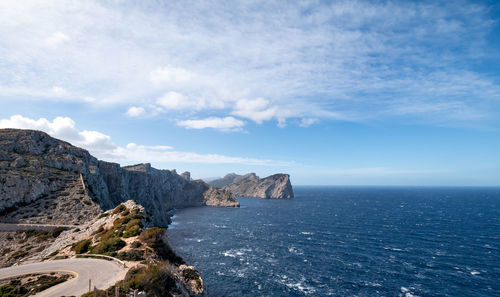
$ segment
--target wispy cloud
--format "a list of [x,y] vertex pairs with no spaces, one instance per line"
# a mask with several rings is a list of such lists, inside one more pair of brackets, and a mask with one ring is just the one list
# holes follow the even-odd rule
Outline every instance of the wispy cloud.
[[69,142],[77,146],[84,148],[97,157],[108,161],[125,162],[161,162],[170,163],[174,162],[187,163],[222,164],[239,164],[259,166],[290,166],[291,162],[262,159],[230,156],[215,154],[201,154],[194,152],[175,151],[173,147],[166,145],[139,145],[132,142],[124,146],[119,146],[112,142],[111,137],[100,132],[85,130],[81,131],[76,128],[76,124],[70,117],[57,117],[51,121],[45,118],[41,118],[37,120],[19,115],[15,115],[7,119],[0,119],[0,128],[12,128],[41,130],[52,136]]
[[236,131],[240,130],[245,124],[244,122],[233,117],[225,117],[223,118],[213,117],[203,119],[195,120],[189,120],[179,121],[177,124],[182,127],[189,129],[201,129],[210,128],[217,129],[225,131]]
[[[466,1],[433,3],[348,1],[296,3],[265,1],[247,2],[191,1],[180,3],[170,1],[147,3],[88,1],[68,4],[62,0],[46,2],[5,0],[0,2],[0,97],[4,101],[15,101],[19,98],[67,100],[102,106],[118,106],[130,116],[136,116],[142,110],[148,114],[173,117],[182,122],[188,116],[195,120],[209,115],[224,118],[231,116],[256,122],[275,121],[283,127],[290,118],[307,127],[307,119],[363,120],[390,116],[401,117],[432,117],[437,121],[464,121],[492,119],[499,115],[499,78],[480,72],[476,66],[477,62],[494,58],[487,38],[495,24],[487,6]],[[464,111],[449,116],[450,109]]]

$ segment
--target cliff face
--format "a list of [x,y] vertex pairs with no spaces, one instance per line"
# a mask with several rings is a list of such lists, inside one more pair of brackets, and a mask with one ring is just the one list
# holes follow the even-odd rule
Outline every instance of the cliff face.
[[293,191],[288,174],[277,174],[264,178],[260,178],[253,173],[251,173],[244,175],[239,175],[232,173],[220,179],[209,182],[212,186],[227,190],[236,195],[237,196],[263,198],[278,198],[276,199],[291,198],[294,196]]
[[118,164],[98,160],[83,149],[75,147],[66,142],[55,139],[40,131],[11,129],[0,129],[0,220],[4,221],[41,223],[46,222],[65,224],[79,224],[98,215],[104,210],[112,208],[120,203],[131,199],[141,204],[151,213],[156,225],[165,226],[170,222],[166,211],[176,207],[205,205],[222,206],[239,206],[235,196],[225,190],[215,189],[201,180],[192,181],[188,172],[180,176],[175,171],[154,169],[148,164],[141,164],[134,166],[122,167]]

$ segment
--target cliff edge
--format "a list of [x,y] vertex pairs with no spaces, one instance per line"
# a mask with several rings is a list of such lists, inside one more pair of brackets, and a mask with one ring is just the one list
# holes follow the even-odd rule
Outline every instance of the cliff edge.
[[222,178],[211,181],[208,183],[214,187],[229,191],[235,195],[245,197],[268,198],[285,199],[292,198],[294,195],[289,175],[287,174],[276,174],[263,178],[259,178],[255,173],[251,173],[244,175],[238,175],[234,173],[231,173]]
[[146,164],[122,167],[118,164],[98,160],[83,149],[73,146],[66,142],[53,138],[42,131],[13,129],[0,129],[0,221],[7,222],[66,224],[81,224],[99,215],[104,211],[115,207],[124,201],[133,200],[142,205],[152,216],[155,226],[166,226],[169,222],[168,211],[176,207],[208,205],[213,206],[238,206],[239,204],[234,195],[224,189],[216,189],[201,180],[191,180],[188,172],[179,175],[173,170],[158,170]]

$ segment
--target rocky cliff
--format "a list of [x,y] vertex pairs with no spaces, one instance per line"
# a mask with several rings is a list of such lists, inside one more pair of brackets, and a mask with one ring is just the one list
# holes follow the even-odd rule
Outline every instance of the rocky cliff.
[[170,222],[166,211],[176,207],[205,205],[220,206],[239,206],[234,195],[224,189],[216,189],[201,180],[192,181],[188,172],[179,175],[173,170],[158,170],[147,164],[123,167],[118,164],[98,160],[85,150],[51,137],[45,133],[39,131],[11,129],[0,129],[0,221],[34,223],[80,224],[100,214],[104,210],[110,209],[122,202],[131,199],[144,206],[146,210],[151,213],[156,225],[165,226]]
[[280,199],[285,198],[291,198],[294,196],[293,191],[288,174],[275,174],[264,178],[260,178],[253,173],[251,173],[244,175],[239,175],[231,173],[220,179],[209,182],[214,187],[229,191],[237,196],[263,198],[276,198]]

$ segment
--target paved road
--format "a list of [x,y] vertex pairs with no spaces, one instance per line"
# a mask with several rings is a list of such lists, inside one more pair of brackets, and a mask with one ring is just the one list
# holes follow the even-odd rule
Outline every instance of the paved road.
[[92,279],[92,289],[94,285],[99,289],[104,289],[114,284],[118,281],[124,278],[127,271],[124,267],[113,261],[102,260],[98,259],[75,258],[75,259],[56,260],[22,265],[5,268],[0,269],[0,279],[12,276],[23,274],[43,272],[50,272],[61,271],[71,273],[77,277],[48,289],[34,296],[37,297],[49,297],[72,296],[80,296],[88,291],[89,279]]

